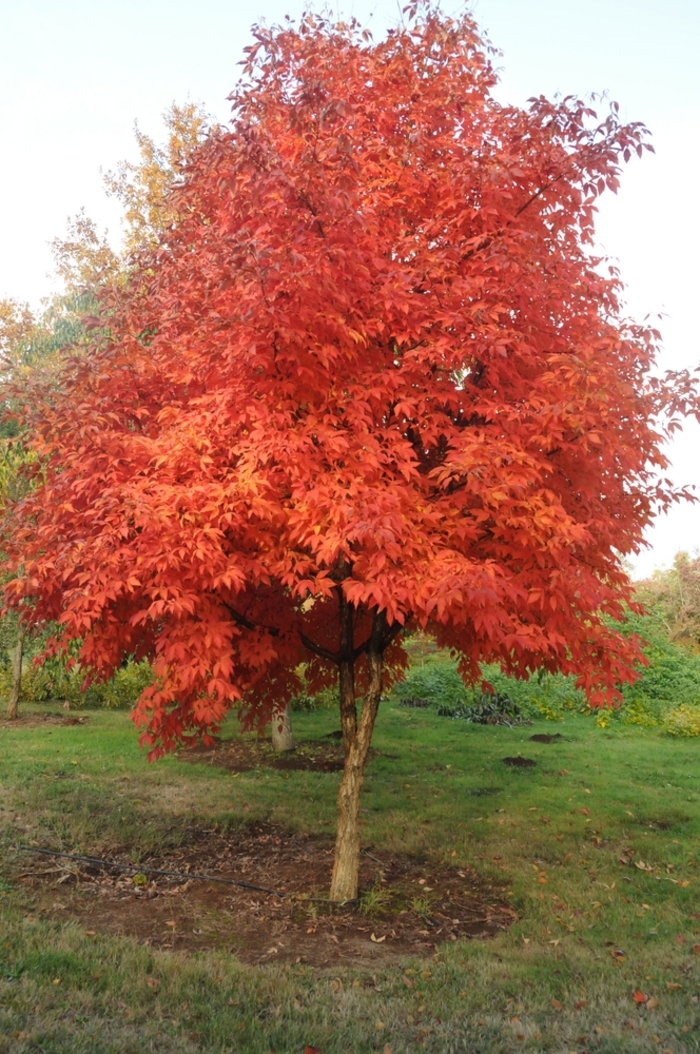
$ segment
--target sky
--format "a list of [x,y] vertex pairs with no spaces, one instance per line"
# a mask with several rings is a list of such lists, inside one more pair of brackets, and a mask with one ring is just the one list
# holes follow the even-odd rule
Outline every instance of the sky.
[[[253,22],[279,23],[287,14],[296,18],[306,5],[298,0],[33,0],[0,0],[0,297],[11,296],[35,304],[59,287],[51,275],[50,240],[65,233],[67,219],[82,208],[117,241],[119,234],[119,207],[104,194],[101,173],[135,157],[133,121],[158,140],[162,131],[161,115],[172,102],[197,101],[218,121],[228,120],[230,94]],[[700,342],[694,325],[700,280],[700,212],[697,208],[700,171],[700,2],[691,0],[476,0],[469,6],[479,25],[502,54],[494,59],[501,72],[498,98],[522,105],[532,95],[610,93],[625,120],[640,120],[651,130],[656,153],[628,165],[619,194],[601,198],[598,243],[620,265],[629,313],[637,319],[660,316],[664,344],[660,369],[694,368],[700,364]],[[658,520],[648,536],[649,548],[631,562],[637,578],[672,563],[675,551],[700,549],[700,505],[684,504]],[[335,0],[326,7],[337,17],[355,16],[379,38],[401,17],[397,0]],[[673,481],[700,487],[700,425],[691,424],[668,450]],[[460,11],[454,0],[443,0],[444,11]]]

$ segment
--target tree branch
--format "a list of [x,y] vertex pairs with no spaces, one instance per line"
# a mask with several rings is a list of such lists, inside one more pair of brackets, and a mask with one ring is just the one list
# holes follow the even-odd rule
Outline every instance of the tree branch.
[[250,630],[262,630],[267,632],[274,637],[279,636],[280,632],[278,628],[254,623],[244,615],[234,609],[231,605],[224,601],[220,601],[230,614],[234,622],[241,626]]
[[341,655],[312,642],[305,634],[300,631],[300,638],[305,647],[314,654],[327,660],[339,665],[341,661]]

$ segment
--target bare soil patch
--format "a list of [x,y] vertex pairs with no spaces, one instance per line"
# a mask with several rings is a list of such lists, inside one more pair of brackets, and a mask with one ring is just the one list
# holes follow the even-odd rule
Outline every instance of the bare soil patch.
[[[244,962],[255,965],[275,961],[300,962],[319,967],[380,965],[406,955],[432,955],[444,940],[485,939],[508,927],[518,917],[504,898],[506,885],[490,884],[471,870],[451,868],[369,847],[362,853],[360,902],[333,907],[324,899],[330,880],[333,851],[333,839],[292,833],[274,824],[257,822],[230,834],[214,830],[194,832],[188,843],[162,856],[138,861],[139,866],[239,880],[286,896],[210,881],[108,871],[94,864],[26,855],[18,859],[16,878],[37,898],[37,909],[45,915],[78,921],[89,935],[100,933],[129,935],[155,947],[189,951],[208,949],[227,949]],[[109,858],[124,863],[132,863],[124,852]]]
[[535,760],[519,756],[513,757],[506,757],[502,759],[503,763],[511,767],[530,768],[535,767],[537,763]]
[[530,741],[549,744],[553,742],[563,741],[565,737],[560,733],[554,734],[535,734],[529,737]]
[[83,725],[89,723],[89,717],[83,716],[68,715],[59,713],[49,713],[43,714],[30,713],[21,714],[16,718],[10,719],[5,716],[0,717],[0,728],[6,729],[36,727],[47,725],[72,726]]
[[[321,740],[302,741],[294,750],[280,754],[273,751],[269,741],[245,737],[218,741],[212,748],[198,744],[181,751],[178,756],[180,761],[210,764],[234,772],[244,772],[263,767],[286,771],[340,772],[343,768],[344,757],[341,733],[332,732]],[[369,759],[377,755],[376,751],[370,750]]]

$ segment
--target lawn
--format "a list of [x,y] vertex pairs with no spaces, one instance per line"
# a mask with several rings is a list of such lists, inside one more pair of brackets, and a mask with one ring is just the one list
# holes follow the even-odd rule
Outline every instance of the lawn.
[[[85,724],[65,725],[40,720],[52,707],[36,708],[36,720],[0,725],[0,1053],[223,1052],[301,1054],[309,1047],[326,1054],[429,1052],[583,1052],[700,1051],[700,886],[696,856],[700,826],[700,767],[697,742],[629,727],[602,729],[582,715],[513,728],[479,726],[387,702],[381,708],[363,794],[363,841],[373,852],[409,856],[426,868],[476,876],[515,910],[516,922],[487,939],[434,941],[419,954],[392,955],[388,939],[374,965],[324,967],[286,960],[251,966],[230,950],[236,939],[213,909],[209,915],[210,938],[169,948],[110,931],[86,924],[75,912],[59,867],[39,885],[30,876],[51,866],[13,848],[19,844],[136,861],[179,853],[194,831],[221,838],[261,820],[292,837],[328,836],[333,820],[337,772],[279,771],[261,765],[236,774],[205,761],[186,764],[174,757],[149,765],[138,747],[136,733],[125,712],[83,711]],[[321,741],[338,726],[335,713],[295,713],[295,733],[301,741]],[[365,890],[368,928],[391,932],[386,913],[372,916],[372,890]],[[508,767],[502,759],[521,755],[537,762],[532,768]],[[539,732],[564,736],[550,744],[530,741]],[[224,736],[236,737],[233,721]]]

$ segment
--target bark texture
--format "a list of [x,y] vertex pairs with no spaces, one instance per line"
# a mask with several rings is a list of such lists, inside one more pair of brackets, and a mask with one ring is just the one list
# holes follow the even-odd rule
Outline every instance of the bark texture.
[[353,606],[348,603],[340,588],[339,592],[340,647],[339,676],[340,712],[345,757],[346,761],[357,731],[357,712],[355,694],[354,666],[355,662],[353,624]]
[[358,893],[360,847],[359,832],[359,803],[365,765],[381,696],[383,673],[383,656],[386,645],[386,621],[383,613],[376,613],[367,653],[369,669],[369,684],[358,720],[353,692],[352,706],[349,699],[350,675],[347,670],[343,679],[343,661],[340,665],[341,681],[341,718],[343,725],[345,760],[337,801],[338,814],[334,860],[330,891],[330,900],[340,902],[355,899]]
[[16,646],[13,654],[12,677],[12,684],[7,712],[8,719],[16,719],[18,715],[19,704],[21,688],[21,681],[23,654],[25,637],[25,630],[21,625],[18,629],[18,634]]
[[293,736],[289,706],[287,705],[283,710],[274,712],[271,725],[273,750],[280,753],[293,750],[296,745]]

